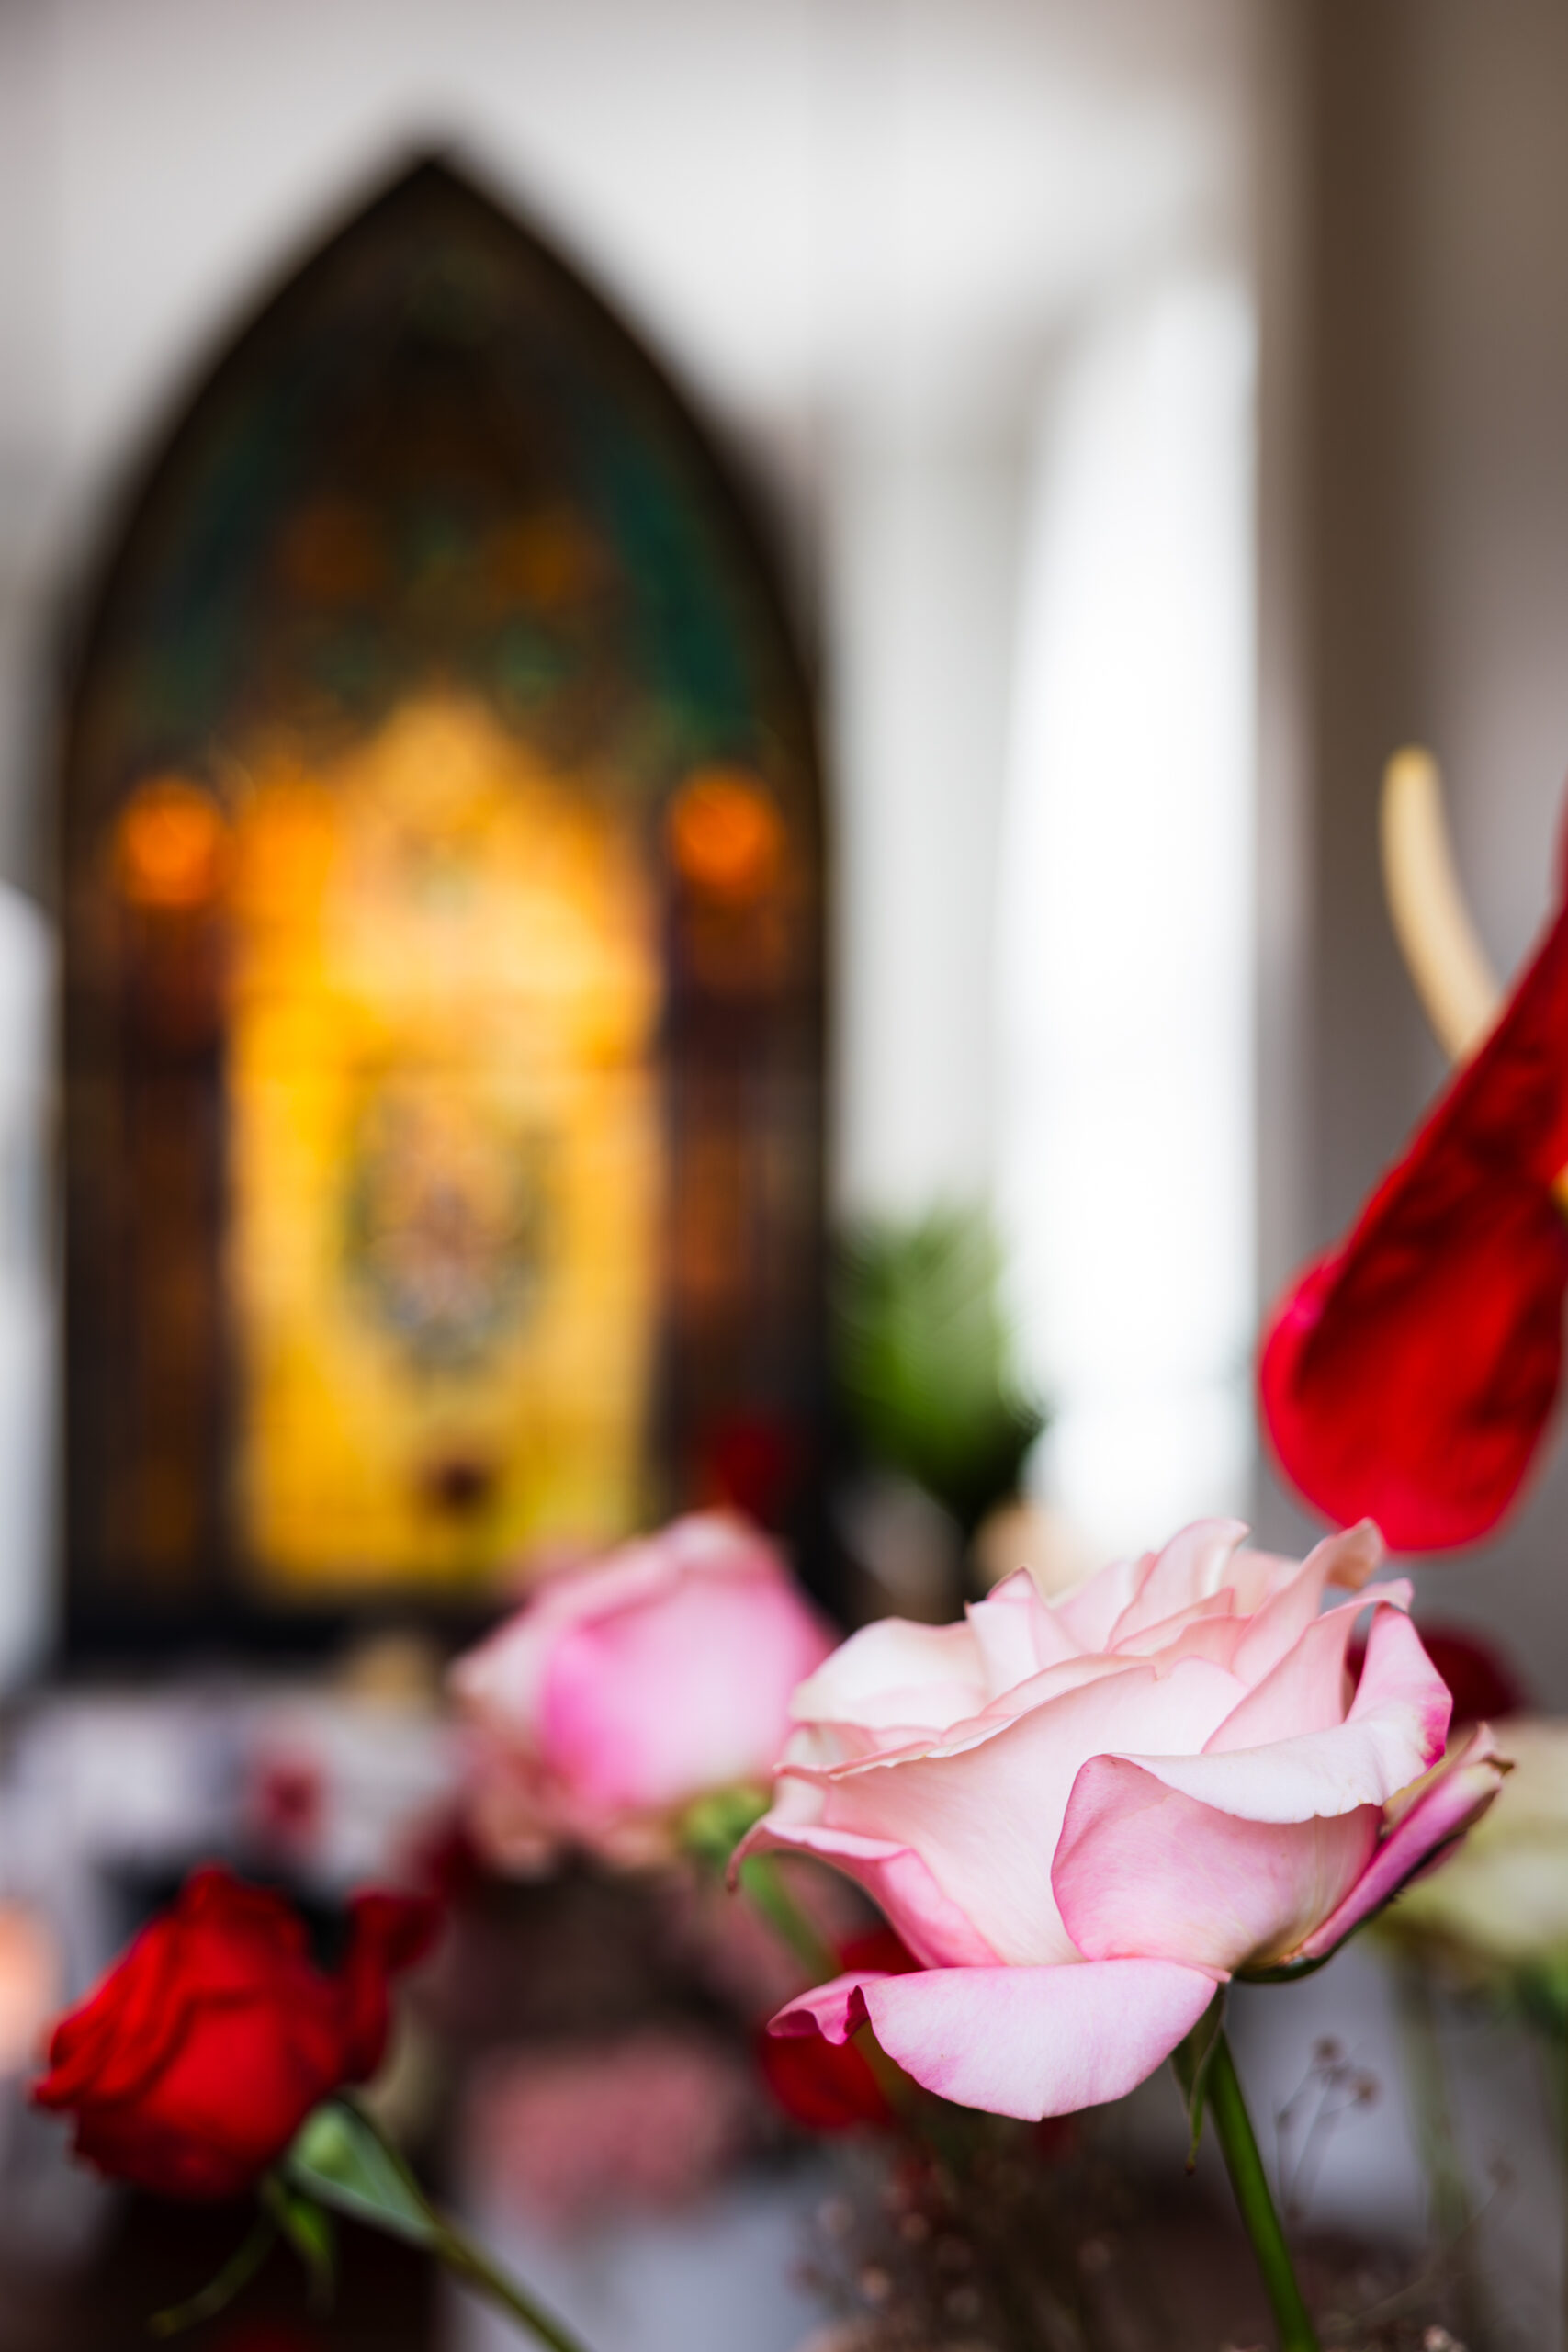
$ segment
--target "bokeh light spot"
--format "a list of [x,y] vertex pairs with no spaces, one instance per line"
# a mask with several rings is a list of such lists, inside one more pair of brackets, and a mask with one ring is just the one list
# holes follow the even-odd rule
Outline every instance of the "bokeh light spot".
[[698,771],[682,786],[671,804],[668,821],[671,850],[676,868],[685,880],[710,896],[736,900],[759,898],[775,884],[783,861],[785,831],[776,805],[761,783],[739,769],[711,768]]
[[222,813],[206,793],[178,776],[161,776],[139,786],[120,815],[116,834],[116,867],[121,895],[131,904],[147,909],[175,910],[200,907],[215,896],[223,876],[227,832]]

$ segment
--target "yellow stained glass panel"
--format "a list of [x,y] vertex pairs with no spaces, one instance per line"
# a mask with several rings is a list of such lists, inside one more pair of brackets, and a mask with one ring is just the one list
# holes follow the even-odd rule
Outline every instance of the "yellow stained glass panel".
[[250,1556],[280,1599],[368,1585],[473,1586],[512,1563],[606,1541],[636,1522],[644,1499],[647,1404],[655,1313],[660,1160],[654,1046],[660,1003],[653,912],[627,816],[586,779],[553,776],[478,703],[432,695],[402,706],[377,736],[319,770],[258,758],[235,811],[231,854],[230,1279],[239,1338],[238,1509]]

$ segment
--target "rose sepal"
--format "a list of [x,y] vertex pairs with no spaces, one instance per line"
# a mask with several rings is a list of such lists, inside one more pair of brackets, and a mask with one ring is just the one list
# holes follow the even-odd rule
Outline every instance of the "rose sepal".
[[333,2097],[315,2108],[281,2161],[278,2173],[287,2189],[321,2207],[329,2208],[409,2242],[433,2247],[441,2225],[410,2171],[362,2108],[346,2098]]
[[766,1815],[773,1800],[772,1788],[743,1781],[705,1793],[687,1806],[680,1817],[677,1833],[680,1849],[716,1876],[725,1876],[730,1868],[736,1849],[753,1826]]
[[[1269,1965],[1239,1969],[1235,1972],[1235,1981],[1260,1984],[1292,1984],[1310,1976],[1321,1970],[1342,1946],[1336,1944],[1333,1951],[1315,1957],[1293,1959]],[[1341,1941],[1348,1941],[1359,1929],[1351,1928]]]
[[275,2171],[264,2177],[258,2190],[265,2211],[304,2264],[310,2281],[310,2300],[312,2309],[321,2312],[330,2310],[336,2289],[336,2234],[332,2213]]
[[1190,2175],[1195,2170],[1203,2125],[1209,2078],[1224,2028],[1226,1989],[1223,1983],[1197,2024],[1172,2052],[1171,2062],[1187,2113],[1190,2133],[1186,2169]]

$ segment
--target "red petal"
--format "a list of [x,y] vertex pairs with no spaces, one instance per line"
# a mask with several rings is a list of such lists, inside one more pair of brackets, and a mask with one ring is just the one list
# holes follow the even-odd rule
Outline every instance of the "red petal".
[[1484,1535],[1517,1497],[1557,1394],[1562,1367],[1563,1296],[1568,1288],[1568,1225],[1551,1187],[1568,1159],[1568,907],[1559,912],[1488,1041],[1453,1080],[1407,1153],[1380,1185],[1345,1246],[1311,1265],[1281,1303],[1264,1342],[1259,1374],[1264,1419],[1282,1468],[1304,1497],[1342,1525],[1371,1515],[1395,1550],[1439,1550]]
[[389,2021],[389,1978],[422,1958],[434,1940],[440,1921],[440,1907],[428,1897],[375,1891],[358,1894],[352,1899],[352,1933],[338,1980],[342,2020],[342,2081],[367,2081],[378,2069],[385,2048]]
[[784,2039],[769,2035],[764,2029],[755,2036],[754,2052],[767,2087],[784,2114],[809,2131],[827,2132],[848,2130],[863,2125],[888,2125],[893,2113],[865,2058],[852,2041],[837,2047],[819,2036]]
[[[867,2124],[888,2126],[894,2120],[893,2110],[866,2058],[852,2042],[835,2046],[818,2034],[789,2039],[771,2036],[764,2028],[754,2039],[755,2054],[767,2086],[784,2114],[809,2130],[830,2132]],[[871,1968],[896,1974],[912,1972],[919,1964],[891,1928],[882,1925],[843,1943],[839,1956],[844,1969]]]

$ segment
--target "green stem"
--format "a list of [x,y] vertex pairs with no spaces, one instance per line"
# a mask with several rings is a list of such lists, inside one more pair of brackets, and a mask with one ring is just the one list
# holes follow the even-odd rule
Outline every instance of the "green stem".
[[466,2280],[533,2333],[552,2352],[586,2352],[582,2343],[562,2322],[533,2299],[527,2291],[493,2264],[483,2251],[443,2217],[437,2217],[431,2249],[457,2276]]
[[284,2186],[295,2195],[423,2248],[491,2299],[553,2352],[587,2352],[581,2340],[430,2203],[401,2154],[373,2118],[352,2098],[339,2095],[326,2101],[310,2115],[285,2157],[281,2170]]
[[842,1973],[840,1955],[806,1914],[770,1856],[752,1855],[740,1864],[738,1881],[742,1891],[816,1984],[825,1983]]
[[1252,2244],[1269,2299],[1280,2338],[1280,2352],[1320,2352],[1319,2340],[1301,2294],[1275,2204],[1268,2182],[1228,2041],[1222,2028],[1209,2063],[1206,2094],[1240,2214]]
[[1470,2223],[1469,2196],[1451,2107],[1429,1973],[1419,1962],[1401,1962],[1397,1967],[1398,2017],[1407,2079],[1420,2153],[1427,2172],[1430,2227],[1439,2251],[1445,2256],[1461,2245]]
[[240,2247],[208,2286],[181,2304],[155,2313],[148,2323],[149,2333],[161,2337],[177,2334],[223,2311],[259,2271],[277,2234],[272,2215],[263,2212]]
[[[1547,2035],[1550,2071],[1556,2077],[1553,2085],[1563,2168],[1564,2185],[1568,2187],[1568,2039],[1561,2024]],[[1568,2225],[1563,2232],[1563,2264],[1562,2287],[1563,2316],[1564,2342],[1568,2344]]]
[[1398,2024],[1410,2105],[1428,2190],[1428,2225],[1438,2263],[1451,2271],[1458,2294],[1461,2331],[1466,2341],[1491,2337],[1483,2281],[1475,2255],[1475,2224],[1467,2174],[1453,2110],[1431,1972],[1419,1957],[1403,1955],[1395,1961]]

